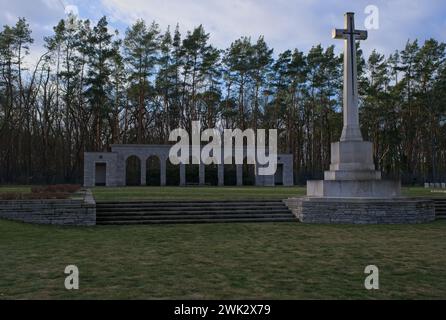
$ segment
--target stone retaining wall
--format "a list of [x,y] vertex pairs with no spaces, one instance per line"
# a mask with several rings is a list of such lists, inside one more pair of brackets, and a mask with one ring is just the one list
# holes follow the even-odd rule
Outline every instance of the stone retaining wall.
[[40,224],[63,225],[88,226],[94,226],[96,223],[96,204],[90,190],[84,190],[80,193],[75,195],[73,199],[61,200],[0,200],[0,218],[22,222]]
[[427,223],[435,220],[435,210],[433,201],[428,200],[410,199],[346,199],[324,198],[315,198],[303,197],[301,198],[293,198],[285,200],[285,203],[299,220],[304,223],[323,224],[406,224]]

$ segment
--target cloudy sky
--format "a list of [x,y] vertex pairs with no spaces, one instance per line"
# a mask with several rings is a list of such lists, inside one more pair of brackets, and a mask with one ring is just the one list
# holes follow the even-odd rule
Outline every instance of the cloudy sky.
[[112,26],[123,33],[128,25],[132,24],[137,18],[142,18],[149,22],[155,20],[164,30],[169,25],[174,26],[179,23],[183,33],[202,23],[207,32],[211,33],[211,42],[219,48],[226,48],[233,41],[241,36],[250,36],[254,39],[263,34],[268,44],[275,49],[276,54],[286,49],[295,48],[306,51],[314,45],[321,43],[325,46],[335,44],[340,51],[343,43],[331,39],[331,30],[335,27],[343,27],[343,13],[349,11],[356,12],[357,28],[365,29],[364,23],[367,17],[365,10],[370,4],[379,8],[379,30],[369,30],[369,39],[361,45],[367,54],[375,48],[387,54],[404,47],[407,40],[417,38],[422,41],[432,37],[446,42],[446,1],[442,0],[260,0],[0,0],[0,25],[14,24],[18,17],[26,17],[31,26],[35,40],[33,51],[34,56],[42,52],[43,37],[51,34],[53,26],[64,16],[67,10],[77,11],[80,17],[96,21],[103,15],[107,15]]

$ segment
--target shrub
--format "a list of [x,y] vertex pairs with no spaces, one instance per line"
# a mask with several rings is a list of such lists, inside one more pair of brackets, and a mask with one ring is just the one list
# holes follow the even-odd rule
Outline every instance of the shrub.
[[57,185],[52,185],[40,187],[33,187],[31,190],[32,193],[48,193],[46,194],[53,193],[73,193],[79,190],[82,187],[79,185],[66,185],[61,184]]
[[43,192],[39,193],[34,193],[28,194],[28,199],[33,200],[53,199],[66,199],[69,197],[69,193],[61,192]]
[[0,194],[0,199],[3,200],[19,200],[23,198],[23,194],[21,193],[15,193],[10,192],[6,193]]
[[82,187],[79,185],[66,185],[61,184],[57,185],[53,185],[36,187],[31,187],[31,193],[15,193],[11,192],[5,193],[0,194],[0,200],[33,200],[56,199],[66,199],[73,193],[78,191]]
[[64,192],[38,192],[34,193],[6,193],[0,194],[0,200],[40,200],[61,199],[66,199],[69,197],[70,193]]

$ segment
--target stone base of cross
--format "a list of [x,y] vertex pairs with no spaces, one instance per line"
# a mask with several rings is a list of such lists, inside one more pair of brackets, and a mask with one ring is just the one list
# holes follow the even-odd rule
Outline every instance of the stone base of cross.
[[368,197],[377,197],[381,198],[396,197],[400,195],[400,183],[393,181],[381,181],[381,172],[375,169],[373,154],[373,144],[363,140],[360,130],[358,108],[357,66],[356,51],[356,40],[366,40],[368,36],[367,31],[355,30],[354,13],[345,13],[345,29],[333,29],[333,39],[344,39],[344,79],[343,102],[343,131],[340,141],[331,145],[331,160],[330,171],[325,172],[325,181],[307,181],[307,195],[315,197],[338,197],[345,198]]

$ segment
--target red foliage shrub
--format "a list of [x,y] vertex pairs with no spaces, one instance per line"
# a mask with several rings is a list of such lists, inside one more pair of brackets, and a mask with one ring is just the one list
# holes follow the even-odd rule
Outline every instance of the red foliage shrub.
[[35,200],[52,199],[66,199],[69,197],[69,193],[63,192],[42,192],[40,193],[32,193],[27,195],[27,198],[31,200]]
[[32,194],[33,193],[73,193],[79,190],[82,187],[79,185],[65,185],[61,184],[59,185],[52,185],[40,187],[35,187],[31,189]]
[[62,199],[66,199],[69,197],[70,193],[62,192],[40,192],[36,193],[6,193],[0,194],[0,200],[41,200]]
[[42,187],[32,187],[31,189],[31,193],[35,194],[44,192],[44,188]]
[[24,194],[19,193],[15,193],[9,192],[10,193],[6,193],[0,194],[0,199],[3,200],[18,200],[22,199],[23,195]]
[[82,187],[79,185],[64,185],[54,185],[38,187],[31,187],[31,193],[15,193],[11,192],[5,193],[0,193],[0,200],[33,200],[56,199],[67,199],[71,194],[77,191]]

